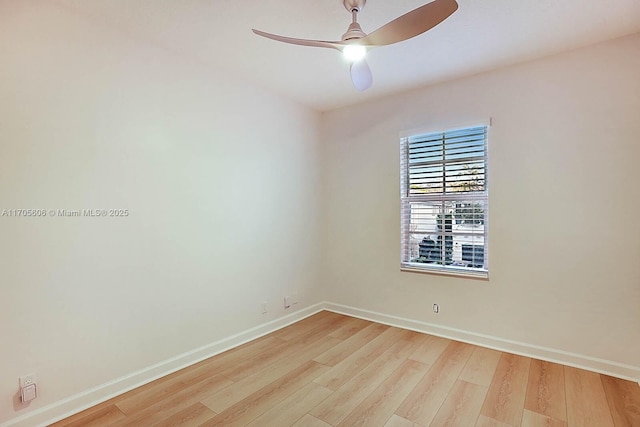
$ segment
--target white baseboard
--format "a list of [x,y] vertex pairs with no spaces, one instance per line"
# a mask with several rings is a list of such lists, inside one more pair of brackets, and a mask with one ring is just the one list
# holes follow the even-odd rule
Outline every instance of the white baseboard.
[[292,324],[323,310],[325,304],[319,303],[277,319],[180,355],[144,369],[130,374],[43,407],[0,424],[0,427],[22,427],[45,426],[58,421],[131,390],[228,350]]
[[343,305],[325,302],[323,306],[326,310],[388,325],[451,339],[493,349],[588,370],[631,381],[640,383],[640,366],[634,366],[564,351],[505,339],[410,319],[385,314]]
[[326,310],[383,324],[438,336],[498,350],[575,367],[584,369],[640,383],[640,366],[633,366],[545,347],[513,341],[491,336],[357,308],[328,302],[322,302],[280,318],[178,356],[96,387],[2,423],[0,427],[23,427],[44,426],[60,420],[162,377],[287,326],[321,311]]

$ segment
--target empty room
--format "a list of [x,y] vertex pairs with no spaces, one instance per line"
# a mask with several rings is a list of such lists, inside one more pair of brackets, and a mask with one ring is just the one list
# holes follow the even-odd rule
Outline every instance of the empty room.
[[227,0],[0,0],[0,427],[141,426],[620,427],[640,427],[640,3],[636,0],[507,1],[503,0],[277,0],[246,2]]

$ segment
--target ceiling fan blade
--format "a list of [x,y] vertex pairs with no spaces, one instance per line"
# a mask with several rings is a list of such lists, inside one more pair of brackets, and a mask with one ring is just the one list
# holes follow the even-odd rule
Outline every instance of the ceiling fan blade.
[[340,42],[313,40],[302,39],[286,37],[265,32],[259,30],[253,29],[252,31],[257,35],[274,40],[286,43],[304,46],[331,48],[339,50],[346,44],[344,42]]
[[362,59],[351,64],[350,72],[353,84],[356,89],[361,92],[372,86],[373,80],[371,69],[365,59]]
[[454,0],[436,0],[432,2],[413,10],[386,24],[363,38],[359,39],[360,44],[368,46],[383,46],[403,41],[423,33],[439,24],[452,14],[458,9],[458,3]]

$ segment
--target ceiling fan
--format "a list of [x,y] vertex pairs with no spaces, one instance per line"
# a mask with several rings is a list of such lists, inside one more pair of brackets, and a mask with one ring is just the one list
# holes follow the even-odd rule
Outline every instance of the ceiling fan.
[[386,24],[369,34],[364,33],[357,20],[357,15],[364,7],[367,0],[343,0],[344,7],[352,14],[352,21],[346,32],[339,41],[326,41],[301,39],[281,36],[253,29],[253,32],[257,35],[278,41],[297,45],[328,48],[336,49],[343,52],[344,57],[351,63],[350,70],[352,81],[357,90],[364,91],[372,85],[373,80],[371,70],[365,59],[367,51],[375,47],[388,45],[409,39],[425,32],[439,24],[457,10],[459,4],[454,0],[435,0],[405,14]]

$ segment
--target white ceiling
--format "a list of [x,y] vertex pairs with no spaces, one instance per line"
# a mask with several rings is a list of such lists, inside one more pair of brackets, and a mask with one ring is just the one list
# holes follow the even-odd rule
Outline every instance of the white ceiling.
[[[342,5],[342,0],[266,0],[241,2],[236,0],[56,0],[80,14],[105,23],[140,38],[236,75],[316,109],[323,111],[532,59],[640,31],[640,0],[458,0],[460,7],[453,15],[431,31],[405,42],[373,50],[367,58],[374,75],[374,87],[360,94],[351,85],[348,65],[337,51],[289,45],[258,37],[251,32],[252,28],[293,37],[332,40],[339,40],[350,22],[350,16]],[[369,0],[359,19],[365,33],[369,33],[389,21],[429,1],[425,0]]]

